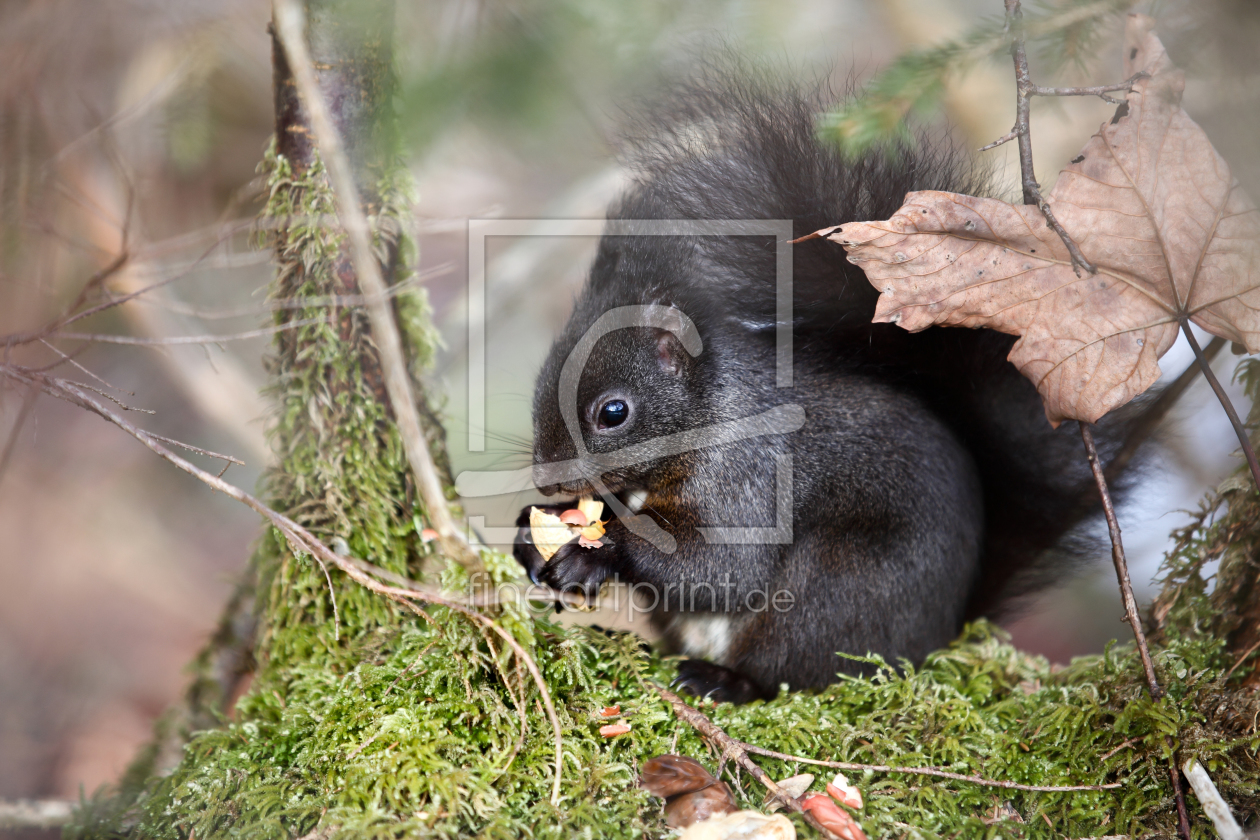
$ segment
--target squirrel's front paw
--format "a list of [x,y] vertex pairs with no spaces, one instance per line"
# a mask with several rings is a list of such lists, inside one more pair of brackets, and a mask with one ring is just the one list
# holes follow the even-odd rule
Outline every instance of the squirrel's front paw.
[[586,548],[575,541],[562,545],[551,560],[544,565],[538,574],[537,582],[564,593],[583,595],[589,605],[593,605],[604,582],[611,576],[616,555],[616,546],[607,543],[595,548]]

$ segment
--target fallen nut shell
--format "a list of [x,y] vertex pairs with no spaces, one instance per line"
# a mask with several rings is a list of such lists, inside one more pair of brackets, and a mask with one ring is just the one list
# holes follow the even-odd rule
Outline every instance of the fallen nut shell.
[[[803,773],[778,781],[777,785],[793,798],[800,798],[814,782],[815,776],[809,773]],[[762,806],[772,813],[784,806],[773,794],[767,794]]]
[[711,784],[701,789],[678,795],[667,800],[664,809],[667,825],[674,828],[684,828],[714,817],[738,811],[738,806],[726,783],[714,780]]
[[768,816],[752,810],[743,810],[712,818],[693,824],[681,833],[678,840],[795,840],[796,834],[794,824],[784,815]]
[[716,782],[715,778],[700,762],[688,757],[671,754],[663,754],[649,760],[642,765],[639,785],[654,795],[665,799],[704,788]]

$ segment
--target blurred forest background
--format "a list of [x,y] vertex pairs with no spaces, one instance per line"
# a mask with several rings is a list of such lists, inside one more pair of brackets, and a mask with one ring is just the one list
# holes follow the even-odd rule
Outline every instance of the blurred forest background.
[[[442,396],[455,471],[528,465],[533,376],[594,251],[591,238],[497,237],[487,241],[487,451],[470,454],[467,413],[467,219],[598,218],[623,181],[614,161],[618,110],[719,47],[777,65],[797,79],[826,81],[840,92],[904,51],[959,34],[980,15],[1000,15],[999,0],[705,0],[626,3],[615,0],[399,0],[397,36],[404,149],[418,184],[415,223],[422,272],[446,347],[431,380]],[[8,0],[0,6],[0,335],[38,328],[62,310],[92,274],[124,252],[128,262],[109,282],[117,294],[167,279],[161,290],[80,325],[82,332],[145,339],[246,333],[265,324],[269,257],[249,245],[261,187],[254,171],[273,127],[267,0]],[[162,463],[117,430],[70,405],[0,390],[0,798],[72,797],[116,778],[161,713],[184,690],[184,666],[209,633],[261,527],[255,515]],[[208,344],[160,345],[60,342],[78,364],[127,393],[118,398],[156,413],[139,419],[152,431],[244,459],[226,478],[251,489],[267,459],[263,366],[267,337]],[[1260,75],[1252,62],[1260,21],[1249,0],[1140,4],[1157,15],[1172,57],[1190,73],[1185,102],[1254,197],[1260,195]],[[1169,533],[1208,489],[1236,467],[1236,440],[1217,402],[1200,380],[1187,395],[1120,517],[1140,597],[1148,594]],[[1010,627],[1020,645],[1062,662],[1126,635],[1112,569],[1101,549],[1095,571],[1041,597]],[[1005,57],[949,83],[936,122],[973,150],[1010,130],[1015,86]],[[1032,136],[1044,187],[1114,108],[1085,99],[1035,102]],[[1059,85],[1118,81],[1120,61],[1113,33],[1100,33],[1095,60],[1052,77]],[[467,509],[493,527],[509,526],[527,496],[471,500]],[[1009,199],[1017,186],[1014,143],[989,154]],[[54,362],[57,351],[38,345],[11,351],[25,364]],[[1180,344],[1162,364],[1175,377],[1191,358]],[[1237,359],[1224,353],[1215,366],[1227,380]]]

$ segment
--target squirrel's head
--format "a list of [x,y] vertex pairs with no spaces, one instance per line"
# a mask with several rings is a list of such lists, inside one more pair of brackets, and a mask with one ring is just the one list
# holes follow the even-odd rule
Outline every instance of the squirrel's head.
[[[687,344],[699,353],[701,345],[693,327],[687,322],[693,337],[684,342],[678,331],[651,325],[614,328],[592,339],[567,331],[554,344],[538,381],[534,405],[534,481],[544,493],[589,494],[597,491],[590,478],[598,478],[611,492],[644,487],[652,472],[668,467],[671,455],[678,454],[667,437],[697,425],[696,419],[705,413],[699,399],[701,369]],[[573,470],[546,466],[576,461]],[[608,319],[582,319],[588,324],[608,324]],[[571,424],[576,424],[577,446]]]

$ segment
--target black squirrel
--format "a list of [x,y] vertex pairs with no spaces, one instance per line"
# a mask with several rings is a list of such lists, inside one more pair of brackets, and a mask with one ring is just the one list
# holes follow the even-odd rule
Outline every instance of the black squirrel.
[[[614,575],[658,599],[651,618],[671,645],[692,658],[680,663],[680,684],[697,695],[737,702],[774,697],[780,686],[818,687],[871,667],[836,652],[917,662],[955,637],[967,619],[994,615],[1017,598],[1069,573],[1085,554],[1072,536],[1097,505],[1076,424],[1052,431],[1034,387],[1005,359],[1014,338],[986,330],[933,328],[917,334],[870,322],[878,293],[838,245],[819,239],[792,246],[792,386],[777,388],[775,236],[605,235],[567,326],[552,347],[537,382],[534,404],[536,482],[545,494],[598,495],[639,510],[673,538],[670,554],[613,517],[599,549],[568,543],[547,563],[531,543],[528,506],[521,514],[515,553],[534,581],[592,597]],[[719,74],[680,86],[641,121],[625,147],[634,182],[608,213],[609,220],[791,220],[794,238],[835,223],[889,218],[909,191],[930,189],[985,195],[986,175],[945,144],[927,139],[850,160],[818,140],[814,124],[822,99],[763,80],[737,81]],[[561,376],[566,361],[601,315],[626,305],[680,312],[678,324],[692,324],[703,346],[698,353],[663,323],[616,329],[598,338],[577,379],[576,422],[586,452],[579,453],[563,416]],[[703,446],[705,430],[786,405],[805,409],[800,429]],[[711,541],[697,528],[780,528],[784,477],[790,476],[790,541]],[[1096,433],[1106,458],[1127,431],[1122,417]],[[586,473],[556,481],[546,465],[580,458]],[[652,443],[685,431],[698,431],[703,444],[663,449]],[[609,454],[637,444],[637,462],[625,466]],[[573,505],[545,506],[555,514]]]

